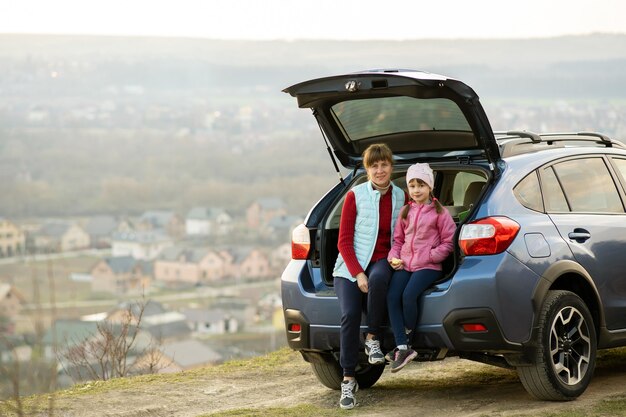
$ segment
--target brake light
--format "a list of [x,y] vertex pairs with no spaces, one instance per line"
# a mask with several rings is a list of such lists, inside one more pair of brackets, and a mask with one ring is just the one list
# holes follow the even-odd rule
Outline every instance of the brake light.
[[461,249],[466,256],[477,255],[491,255],[500,253],[506,250],[510,245],[516,236],[520,228],[518,223],[506,217],[488,217],[463,225],[460,232],[459,243]]
[[301,325],[297,323],[293,323],[288,326],[288,331],[292,332],[297,333],[301,331]]
[[292,233],[291,249],[292,253],[292,259],[297,260],[302,260],[307,259],[310,248],[310,234],[308,228],[303,224],[301,224],[295,228]]

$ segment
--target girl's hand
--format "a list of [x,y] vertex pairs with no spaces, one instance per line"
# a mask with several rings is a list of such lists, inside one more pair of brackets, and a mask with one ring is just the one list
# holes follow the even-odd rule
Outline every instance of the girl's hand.
[[402,269],[403,265],[403,261],[401,259],[397,258],[392,258],[389,262],[391,267],[395,270],[399,270]]
[[368,278],[365,273],[361,272],[356,276],[357,282],[357,284],[359,288],[363,293],[367,293],[368,291]]

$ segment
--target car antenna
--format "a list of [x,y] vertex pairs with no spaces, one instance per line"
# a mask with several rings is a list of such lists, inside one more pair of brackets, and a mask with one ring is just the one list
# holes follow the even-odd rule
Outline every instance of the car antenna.
[[326,146],[327,151],[338,175],[341,183],[344,183],[344,180],[342,176],[334,155],[333,154],[326,136],[323,129],[320,121],[318,117],[318,112],[315,110],[313,110],[313,114],[317,122],[318,126],[319,127]]

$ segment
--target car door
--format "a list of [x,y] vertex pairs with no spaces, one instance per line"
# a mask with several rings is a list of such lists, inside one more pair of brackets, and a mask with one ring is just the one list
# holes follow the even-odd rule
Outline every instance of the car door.
[[574,158],[557,162],[540,170],[542,186],[546,210],[563,238],[568,244],[577,262],[583,266],[591,276],[600,295],[603,304],[607,328],[611,330],[626,328],[626,253],[626,215],[618,187],[609,169],[608,160],[601,155],[591,155],[580,158]]

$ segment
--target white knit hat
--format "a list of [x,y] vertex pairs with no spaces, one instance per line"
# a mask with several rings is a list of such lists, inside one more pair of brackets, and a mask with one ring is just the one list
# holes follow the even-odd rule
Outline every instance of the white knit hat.
[[425,183],[432,189],[434,189],[434,174],[428,163],[416,163],[408,168],[406,176],[407,186],[412,179],[420,179]]

